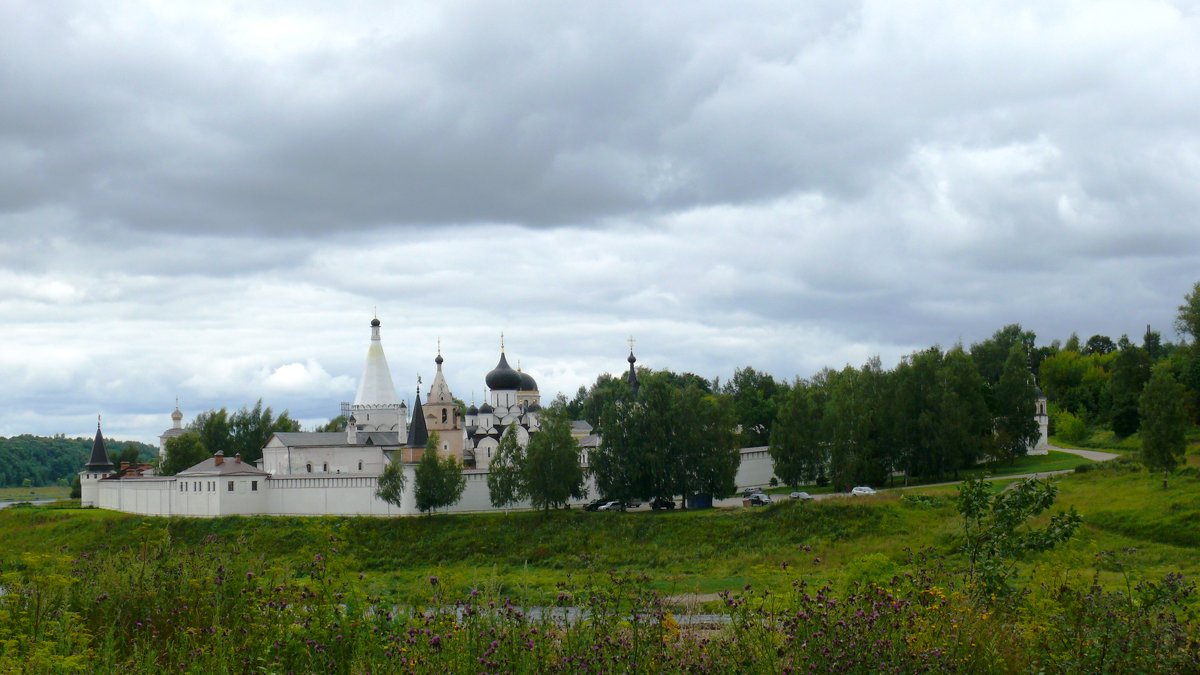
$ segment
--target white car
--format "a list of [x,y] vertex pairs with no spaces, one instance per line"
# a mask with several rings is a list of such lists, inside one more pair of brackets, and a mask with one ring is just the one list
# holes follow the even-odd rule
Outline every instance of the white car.
[[790,498],[793,500],[805,501],[809,501],[814,498],[808,493],[803,491],[795,491],[790,494]]
[[866,486],[859,486],[853,488],[850,493],[851,495],[858,496],[865,496],[872,495],[876,494],[876,490],[870,487]]
[[619,511],[621,508],[621,502],[616,500],[615,500],[602,504],[595,510],[600,511]]
[[752,506],[769,506],[773,504],[771,497],[763,493],[756,493],[751,495],[748,499],[744,500],[745,502]]

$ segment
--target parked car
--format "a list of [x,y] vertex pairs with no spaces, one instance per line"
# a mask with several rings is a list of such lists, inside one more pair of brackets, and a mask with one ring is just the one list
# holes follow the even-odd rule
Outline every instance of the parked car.
[[763,492],[761,488],[754,487],[756,488],[749,488],[743,491],[742,496],[745,500],[749,498],[755,494],[760,494]]
[[610,500],[601,505],[597,507],[596,511],[616,511],[621,510],[622,502],[615,500]]
[[584,511],[596,511],[601,506],[607,503],[610,500],[602,499],[597,499],[587,503],[584,507]]
[[759,492],[750,495],[744,502],[747,503],[751,506],[768,506],[773,504],[771,497],[763,493]]
[[810,501],[814,498],[810,494],[804,491],[795,491],[790,494],[790,498],[793,500],[806,501]]
[[864,496],[873,495],[877,493],[873,488],[866,486],[857,486],[851,490],[850,494],[856,496]]
[[675,504],[673,500],[662,497],[657,497],[650,502],[651,509],[656,510],[663,509],[672,510],[675,508]]

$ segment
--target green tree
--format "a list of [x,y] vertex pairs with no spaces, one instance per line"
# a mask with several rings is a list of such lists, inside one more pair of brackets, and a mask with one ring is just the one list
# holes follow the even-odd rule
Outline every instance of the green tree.
[[201,435],[195,431],[188,431],[178,436],[166,440],[164,456],[160,466],[160,473],[164,475],[174,475],[199,463],[213,455],[205,447]]
[[393,459],[387,463],[377,480],[377,488],[375,492],[376,497],[398,508],[402,507],[403,493],[406,487],[406,477],[403,465],[398,452]]
[[466,487],[466,479],[459,461],[452,456],[440,457],[438,453],[440,438],[437,432],[431,432],[421,459],[414,468],[414,498],[419,511],[428,514],[437,509],[451,506],[459,501]]
[[523,481],[527,495],[533,508],[548,511],[552,508],[565,507],[571,498],[579,499],[584,496],[584,475],[580,460],[580,447],[571,434],[570,424],[565,407],[556,404],[545,411],[540,420],[540,429],[530,437],[526,454]]
[[992,431],[990,413],[983,393],[985,388],[984,382],[969,355],[959,345],[946,353],[939,373],[940,395],[935,422],[934,453],[939,459],[940,468],[952,470],[956,478],[959,469],[971,467],[991,450]]
[[597,489],[603,497],[624,502],[641,496],[645,493],[648,482],[645,477],[648,449],[644,428],[646,424],[645,408],[634,399],[628,387],[623,383],[618,396],[606,403],[597,428],[601,443],[589,456],[589,469],[594,477]]
[[1084,347],[1083,353],[1086,355],[1097,354],[1108,354],[1114,352],[1117,348],[1113,341],[1109,337],[1102,335],[1093,335],[1088,340]]
[[116,457],[112,461],[119,469],[122,462],[126,462],[131,466],[136,466],[139,462],[139,458],[140,450],[137,444],[131,443],[127,443]]
[[275,418],[271,407],[264,407],[260,398],[252,408],[242,408],[231,415],[224,406],[218,410],[211,410],[200,413],[188,427],[199,434],[205,448],[212,454],[221,449],[228,456],[240,454],[244,462],[255,463],[262,455],[262,448],[275,432],[295,432],[300,430],[300,424],[291,418],[286,410]]
[[333,418],[327,423],[323,425],[318,425],[315,431],[318,432],[336,432],[345,431],[348,421],[345,415],[340,415]]
[[1011,460],[1026,454],[1031,446],[1036,443],[1040,435],[1038,423],[1034,417],[1036,393],[1031,374],[1028,369],[1024,344],[1016,343],[1011,348],[993,395],[994,407],[995,445],[999,459]]
[[828,464],[828,456],[820,434],[822,403],[818,398],[819,390],[812,383],[797,379],[779,405],[770,440],[770,453],[774,463],[775,473],[786,485],[799,485],[824,479]]
[[489,489],[489,500],[494,508],[505,508],[525,498],[526,491],[524,477],[526,456],[518,441],[516,427],[513,423],[502,435],[495,453],[488,466],[487,484]]
[[1182,459],[1186,446],[1187,419],[1183,404],[1183,387],[1175,380],[1166,363],[1155,367],[1140,399],[1141,431],[1141,459],[1149,470],[1163,470],[1163,488],[1167,489],[1169,472],[1177,466]]
[[989,387],[995,387],[1001,377],[1006,359],[1014,344],[1022,343],[1026,354],[1032,352],[1035,347],[1036,335],[1030,331],[1026,331],[1018,324],[1010,324],[1000,329],[990,338],[972,346],[970,352],[977,369]]
[[1117,353],[1109,382],[1110,399],[1111,399],[1109,416],[1113,432],[1120,437],[1126,437],[1136,432],[1140,424],[1138,408],[1142,391],[1150,376],[1151,362],[1149,355],[1143,348],[1128,344]]
[[705,495],[721,498],[732,495],[736,489],[736,474],[742,457],[735,432],[736,418],[732,403],[728,397],[709,391],[707,386],[695,381],[690,381],[675,392],[675,414],[679,422],[671,451],[676,459],[675,479],[669,493],[682,495],[685,509],[688,496]]
[[958,508],[963,520],[963,548],[968,558],[968,574],[974,583],[973,590],[979,597],[989,598],[1005,594],[1009,589],[1008,583],[1022,557],[1030,553],[1049,550],[1071,538],[1082,520],[1073,507],[1067,512],[1054,514],[1043,528],[1035,528],[1029,523],[1053,505],[1057,494],[1057,487],[1048,480],[1025,479],[998,494],[992,495],[993,484],[980,477],[965,481],[959,486]]
[[1078,353],[1082,352],[1081,342],[1079,336],[1073,331],[1063,346],[1063,351],[1069,351]]
[[1190,336],[1194,342],[1200,343],[1200,281],[1197,281],[1190,292],[1184,297],[1184,303],[1179,306],[1175,326],[1177,332],[1181,335]]
[[905,476],[940,476],[947,468],[941,464],[934,446],[937,435],[937,412],[943,396],[939,382],[944,356],[939,348],[932,347],[904,358],[893,372],[893,390],[892,407],[894,411],[892,436],[895,447],[897,466],[903,470]]
[[771,375],[748,367],[736,369],[732,378],[724,385],[724,393],[731,397],[737,420],[741,428],[742,443],[745,447],[768,445],[771,429],[771,425],[775,418],[777,401],[775,399],[780,388]]

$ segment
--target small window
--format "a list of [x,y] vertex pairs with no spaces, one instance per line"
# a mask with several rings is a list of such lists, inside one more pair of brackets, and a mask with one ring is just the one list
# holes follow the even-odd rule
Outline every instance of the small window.
[[448,416],[448,412],[446,408],[443,408],[441,412],[441,417],[442,417],[441,421],[443,424],[447,422]]
[[362,460],[359,460],[358,463],[358,470],[361,471],[363,470],[363,464]]
[[311,462],[306,464],[306,472],[311,473],[313,469],[312,470],[312,466]]
[[234,481],[228,481],[227,484],[227,491],[229,492],[233,492],[234,490]]
[[328,472],[328,463],[324,463],[323,466],[323,472]]
[[258,491],[258,481],[252,481],[251,484],[251,491]]

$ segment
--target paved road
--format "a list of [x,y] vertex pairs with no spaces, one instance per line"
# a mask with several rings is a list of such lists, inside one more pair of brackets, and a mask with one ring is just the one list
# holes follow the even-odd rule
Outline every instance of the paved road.
[[[1066,448],[1050,445],[1050,449],[1078,456],[1095,461],[1107,461],[1117,458],[1118,454],[1100,451]],[[1072,473],[1073,469],[1058,470],[1032,473],[1015,474],[990,477],[995,480],[1002,479],[1006,480],[1032,478],[1043,478],[1051,476]],[[911,489],[948,486],[958,485],[962,480],[930,484],[924,484],[905,487],[901,486],[893,488],[882,488],[877,491],[881,493]],[[720,508],[734,508],[742,506],[742,498],[739,497],[715,501],[714,506]],[[834,498],[851,497],[846,493],[827,493],[813,495],[814,500],[822,500]],[[772,499],[776,501],[789,501],[789,497],[785,495],[773,495]]]
[[30,503],[35,505],[52,503],[59,500],[46,499],[44,500],[20,500],[4,501],[0,502],[0,509],[2,509],[17,503]]
[[1114,459],[1121,455],[1113,453],[1091,450],[1066,448],[1050,445],[1050,449],[1066,453],[1075,455],[1095,461],[1106,461]]

